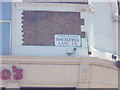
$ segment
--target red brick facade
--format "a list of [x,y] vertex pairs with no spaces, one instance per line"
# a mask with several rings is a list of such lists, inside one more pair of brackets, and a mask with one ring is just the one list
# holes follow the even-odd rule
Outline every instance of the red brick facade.
[[54,35],[57,34],[67,34],[76,35],[80,35],[84,36],[82,32],[81,31],[81,25],[84,25],[84,20],[82,19],[80,19],[80,13],[78,12],[57,12],[41,11],[24,11],[23,14],[23,34],[24,32],[23,37],[23,45],[42,46],[54,46]]

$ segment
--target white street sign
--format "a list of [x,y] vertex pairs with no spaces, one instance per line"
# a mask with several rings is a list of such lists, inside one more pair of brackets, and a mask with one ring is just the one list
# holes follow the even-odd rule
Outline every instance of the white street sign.
[[56,34],[55,37],[55,46],[67,46],[65,47],[70,46],[72,47],[73,46],[81,46],[81,36],[79,35],[70,35],[60,34]]

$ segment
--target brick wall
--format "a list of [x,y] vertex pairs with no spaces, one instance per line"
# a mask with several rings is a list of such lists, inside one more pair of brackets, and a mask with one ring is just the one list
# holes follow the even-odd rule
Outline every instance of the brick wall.
[[81,25],[84,25],[84,20],[82,19],[80,19],[80,13],[78,12],[57,12],[41,11],[24,11],[23,14],[23,34],[24,32],[23,37],[23,45],[27,45],[40,46],[54,46],[54,35],[57,34],[65,34],[80,35],[84,36],[82,32],[81,31]]

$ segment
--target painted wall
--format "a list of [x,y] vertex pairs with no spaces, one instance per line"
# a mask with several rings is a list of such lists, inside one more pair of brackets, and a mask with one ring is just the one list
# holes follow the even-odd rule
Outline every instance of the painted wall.
[[90,0],[90,4],[94,11],[93,13],[88,13],[90,14],[85,15],[85,11],[82,16],[85,20],[86,22],[86,26],[82,26],[85,31],[87,32],[89,44],[90,50],[92,52],[92,56],[95,57],[99,57],[104,58],[111,59],[112,54],[114,55],[118,54],[117,43],[118,43],[118,39],[117,34],[118,36],[118,30],[117,26],[118,22],[115,22],[113,18],[113,17],[117,12],[118,8],[117,10],[117,3],[109,2],[92,2],[92,0]]
[[[12,40],[13,47],[12,50],[12,54],[15,55],[19,55],[23,56],[21,55],[32,56],[68,56],[67,53],[68,51],[73,53],[72,56],[86,56],[88,51],[87,48],[87,43],[85,46],[86,40],[81,42],[83,42],[84,45],[81,45],[84,47],[76,47],[76,50],[75,55],[73,51],[74,47],[64,47],[48,46],[25,46],[21,45],[23,44],[22,38],[23,40],[22,34],[23,36],[22,29],[23,31],[21,20],[22,22],[22,14],[23,10],[32,10],[36,11],[40,10],[49,11],[54,11],[71,12],[79,12],[79,10],[85,7],[86,9],[87,7],[88,6],[80,7],[80,5],[72,4],[64,4],[56,3],[58,4],[46,3],[42,4],[44,3],[15,3],[14,6],[15,6],[13,12],[16,17],[14,17],[13,23],[13,27],[12,38],[14,38],[14,40]],[[80,8],[80,9],[78,8],[79,6]],[[29,49],[29,54],[28,52]],[[57,51],[59,52],[56,52]]]
[[105,51],[111,52],[115,52],[114,43],[114,38],[115,40],[114,36],[115,32],[114,31],[112,17],[112,13],[110,5],[108,2],[95,2],[97,3],[92,3],[93,7],[95,8],[95,12],[92,16],[93,20],[92,18],[93,25],[94,41],[94,48],[101,49]]
[[[7,40],[8,41],[4,40],[1,41],[6,41],[3,48],[7,46],[6,50],[2,50],[5,51],[9,51],[7,50],[12,49],[12,51],[11,51],[13,55],[17,55],[36,56],[67,56],[67,52],[72,52],[74,47],[48,47],[50,46],[46,47],[42,46],[43,47],[37,46],[22,46],[22,34],[24,33],[21,33],[22,29],[21,27],[22,25],[21,20],[22,22],[21,16],[22,18],[22,11],[25,10],[41,10],[60,11],[77,12],[81,12],[81,19],[82,17],[85,21],[85,25],[82,25],[81,28],[82,31],[86,32],[86,38],[82,38],[82,47],[75,47],[77,48],[76,52],[71,56],[78,56],[76,57],[84,56],[88,56],[88,48],[92,53],[93,54],[90,56],[99,57],[110,59],[112,54],[117,54],[118,52],[117,48],[116,50],[117,44],[116,46],[117,41],[116,38],[118,37],[115,37],[117,32],[116,25],[113,21],[113,19],[112,17],[114,13],[114,10],[118,10],[116,8],[116,4],[112,5],[112,3],[106,2],[89,2],[90,6],[86,5],[68,4],[31,4],[33,3],[29,4],[19,3],[20,4],[13,3],[13,5],[12,12],[13,10],[12,17],[13,17],[12,24],[12,48],[9,48],[7,43],[9,43],[10,32],[9,27],[10,29],[10,23],[4,24],[0,26],[2,27],[3,25],[4,32],[9,32],[4,34],[8,34],[9,35],[3,35]],[[10,9],[10,3],[6,3],[9,4],[9,5],[4,4],[3,7],[3,13],[1,13],[6,15],[3,15],[3,19],[10,20],[11,14]],[[8,14],[4,14],[7,12],[5,11],[9,11]],[[91,7],[93,7],[93,11],[92,9]],[[112,8],[115,7],[115,9]],[[28,52],[29,49],[29,54]],[[60,52],[55,52],[58,51]],[[94,11],[95,9],[95,13]],[[89,49],[88,47],[89,45]],[[51,52],[52,50],[52,54]]]
[[[67,87],[86,88],[118,88],[118,69],[115,67],[114,62],[103,59],[95,58],[87,58],[63,57],[24,57],[12,56],[6,57],[6,56],[2,59],[5,60],[1,63],[0,64],[5,63],[2,65],[2,69],[6,69],[10,71],[11,72],[11,76],[10,79],[6,80],[2,80],[2,83],[3,87],[45,87]],[[19,80],[15,80],[13,77],[17,74],[12,70],[13,65],[16,66],[17,70],[20,69],[21,69],[24,71],[20,74],[22,74],[23,78]]]

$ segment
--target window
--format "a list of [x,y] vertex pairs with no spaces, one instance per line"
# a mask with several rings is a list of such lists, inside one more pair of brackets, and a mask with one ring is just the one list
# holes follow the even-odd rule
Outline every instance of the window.
[[1,42],[0,47],[0,54],[5,55],[9,55],[10,53],[9,54],[10,50],[10,32],[11,18],[11,3],[9,2],[1,2],[0,4],[1,12],[2,10],[1,14],[2,13],[1,15],[3,16],[0,16],[1,17],[0,20],[0,35],[1,33],[0,37],[1,35],[0,44]]
[[66,88],[62,87],[21,87],[20,90],[76,90],[76,88],[72,87],[64,87]]
[[118,1],[118,13],[120,16],[120,1]]
[[5,87],[0,87],[0,90],[5,90]]
[[45,3],[66,3],[79,4],[88,4],[88,0],[23,0],[23,2],[32,2]]
[[[2,32],[2,38],[0,42],[2,42],[2,50],[1,49],[0,51],[3,51],[0,53],[3,55],[9,55],[9,51],[10,47],[9,44],[10,46],[10,23],[7,23],[3,22],[5,23],[0,23],[0,28],[3,28],[1,29],[0,30],[1,34]],[[1,32],[1,30],[2,30],[2,31]]]
[[10,20],[11,18],[11,2],[2,2],[2,20]]

